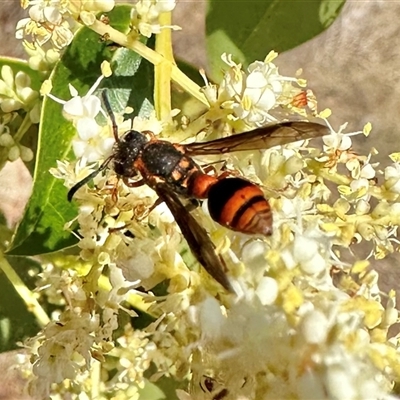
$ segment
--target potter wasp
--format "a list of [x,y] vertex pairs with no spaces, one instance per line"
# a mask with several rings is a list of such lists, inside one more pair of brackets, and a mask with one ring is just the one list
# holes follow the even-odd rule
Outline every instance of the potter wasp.
[[95,171],[71,188],[68,194],[68,200],[72,199],[76,191],[109,165],[128,187],[136,187],[145,184],[154,189],[159,198],[153,207],[163,202],[167,204],[182,232],[193,254],[210,275],[226,289],[232,292],[232,287],[225,273],[226,267],[224,261],[215,251],[215,247],[206,231],[190,213],[182,202],[181,198],[200,200],[207,199],[209,212],[212,218],[220,224],[232,230],[248,234],[272,235],[272,213],[268,202],[259,186],[243,178],[235,176],[229,177],[225,173],[215,176],[209,175],[194,161],[193,156],[212,155],[219,155],[230,152],[265,149],[297,141],[324,136],[330,133],[328,128],[317,123],[296,121],[280,123],[256,129],[243,133],[206,142],[200,142],[182,145],[158,139],[149,131],[140,132],[130,129],[120,139],[114,115],[104,91],[103,100],[111,119],[115,142],[111,156]]

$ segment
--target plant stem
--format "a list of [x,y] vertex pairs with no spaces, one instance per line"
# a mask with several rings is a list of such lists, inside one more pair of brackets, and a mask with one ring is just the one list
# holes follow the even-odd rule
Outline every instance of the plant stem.
[[[172,125],[171,108],[171,70],[173,65],[175,65],[172,49],[171,29],[165,28],[167,29],[161,29],[161,31],[156,37],[156,42],[155,46],[156,52],[164,57],[163,61],[157,65],[155,65],[155,91],[154,96],[156,113],[159,120],[166,123],[168,127]],[[170,25],[171,23],[171,12],[167,12],[160,15],[159,22],[161,26]]]
[[149,48],[137,40],[128,37],[110,26],[105,24],[100,21],[96,20],[93,24],[88,27],[100,35],[120,45],[136,52],[141,56],[156,66],[161,63],[164,62],[168,63],[171,69],[171,79],[179,85],[187,92],[204,104],[210,106],[206,98],[200,90],[200,87],[183,73],[177,66],[170,61],[166,60],[164,56]]
[[29,111],[25,116],[23,121],[19,127],[18,130],[14,136],[14,140],[18,143],[31,126],[32,124],[29,113]]
[[27,287],[9,263],[2,252],[0,252],[0,268],[4,273],[11,283],[18,294],[25,303],[29,311],[31,311],[35,316],[39,324],[43,327],[49,323],[50,319],[33,294]]
[[90,370],[91,383],[91,397],[92,399],[96,399],[100,397],[100,393],[101,373],[101,363],[95,359],[93,360],[92,361],[92,366]]

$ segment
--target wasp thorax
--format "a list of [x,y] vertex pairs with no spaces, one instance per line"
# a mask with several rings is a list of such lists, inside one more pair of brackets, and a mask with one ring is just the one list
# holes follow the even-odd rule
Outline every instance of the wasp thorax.
[[140,132],[134,130],[130,130],[122,136],[120,140],[115,144],[113,149],[114,155],[114,169],[117,174],[126,177],[132,177],[136,175],[137,171],[133,168],[133,164],[140,154],[143,148],[149,140],[145,135]]

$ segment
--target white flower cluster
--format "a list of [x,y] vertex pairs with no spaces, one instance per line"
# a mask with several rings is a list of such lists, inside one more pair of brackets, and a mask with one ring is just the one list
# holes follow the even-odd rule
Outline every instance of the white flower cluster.
[[[263,239],[241,235],[217,225],[202,208],[193,212],[199,223],[208,230],[217,250],[225,259],[229,277],[236,295],[226,293],[199,269],[186,267],[194,262],[166,207],[158,207],[149,214],[148,210],[157,198],[149,187],[130,189],[109,172],[95,178],[95,189],[81,188],[75,197],[80,207],[78,216],[81,257],[93,269],[84,279],[97,308],[107,310],[113,323],[105,327],[102,321],[88,333],[76,325],[75,339],[82,332],[92,338],[91,345],[99,355],[107,352],[98,348],[98,332],[105,330],[107,338],[116,327],[115,315],[129,290],[140,286],[149,291],[164,280],[168,280],[168,290],[163,297],[142,294],[146,312],[156,320],[141,331],[126,328],[118,341],[120,347],[112,350],[119,358],[119,390],[132,390],[132,397],[137,398],[137,386],[144,386],[143,373],[151,365],[156,366],[153,381],[165,375],[176,380],[191,379],[189,392],[179,392],[180,399],[274,399],[278,398],[321,399],[389,399],[392,382],[400,378],[398,349],[399,334],[387,342],[388,330],[398,319],[394,295],[390,293],[386,308],[382,306],[382,295],[377,284],[377,273],[367,270],[368,262],[360,260],[345,262],[340,259],[354,241],[368,240],[372,256],[383,257],[396,248],[396,225],[400,224],[398,200],[399,167],[397,161],[381,173],[373,161],[373,155],[359,156],[352,152],[350,135],[344,134],[343,128],[324,139],[324,149],[313,148],[307,143],[294,144],[265,151],[226,156],[228,167],[265,187],[274,217],[274,231],[271,237]],[[259,126],[275,119],[276,110],[284,108],[288,115],[315,113],[316,107],[298,99],[306,92],[295,86],[300,82],[279,75],[269,56],[264,62],[256,62],[245,72],[227,56],[229,68],[220,86],[207,84],[204,91],[210,103],[210,110],[230,128],[240,126]],[[99,100],[94,96],[95,87],[81,98],[72,90],[73,99],[63,103],[65,116],[74,122],[79,137],[74,143],[75,154],[80,158],[76,164],[64,162],[53,173],[71,187],[91,171],[88,162],[105,160],[109,154],[113,139],[109,128],[100,127],[95,119],[101,109]],[[110,282],[115,299],[97,293],[99,276],[107,267],[114,273]],[[134,119],[134,129],[161,132],[162,125],[152,117],[149,121]],[[36,362],[45,372],[49,359],[42,356]],[[52,378],[69,378],[70,369],[59,369],[60,373]],[[333,194],[332,187],[338,187],[337,199],[329,203]],[[73,353],[60,352],[62,362]],[[52,354],[42,342],[43,353]],[[379,199],[379,204],[372,206],[371,199]]]
[[174,25],[160,25],[159,19],[160,13],[171,12],[175,8],[176,0],[139,0],[135,5],[131,12],[131,17],[132,25],[136,27],[143,36],[150,37],[151,35],[160,33],[162,29],[168,29],[179,30],[180,28]]
[[24,9],[29,7],[29,17],[21,19],[18,23],[16,29],[16,38],[25,40],[24,44],[27,51],[30,56],[30,66],[34,69],[46,71],[58,60],[61,51],[67,47],[71,42],[75,32],[79,27],[78,20],[93,22],[97,13],[111,11],[114,7],[114,0],[22,0],[21,3]]
[[104,77],[100,77],[84,97],[79,96],[75,88],[71,84],[69,87],[72,98],[67,101],[61,100],[56,98],[50,94],[47,95],[59,103],[63,104],[63,113],[65,117],[73,123],[77,131],[78,138],[73,140],[72,144],[74,152],[77,158],[81,159],[81,165],[84,166],[88,163],[92,163],[104,159],[105,155],[109,154],[115,139],[108,137],[107,133],[102,135],[102,128],[95,119],[101,110],[101,103],[99,98],[93,94]]
[[[113,348],[112,341],[112,335],[118,327],[118,315],[121,304],[126,298],[128,292],[123,289],[130,285],[123,277],[120,269],[110,266],[110,276],[113,286],[111,290],[92,286],[96,282],[79,278],[73,270],[65,271],[60,274],[51,268],[46,269],[42,275],[43,290],[48,289],[52,295],[52,299],[58,303],[61,292],[66,304],[64,310],[59,313],[57,322],[52,322],[37,336],[27,341],[27,347],[31,347],[33,363],[33,373],[36,377],[31,383],[31,394],[40,398],[45,398],[49,396],[52,383],[60,383],[67,379],[73,380],[81,373],[88,370],[93,362],[93,354],[97,352],[100,358],[102,353],[108,352]],[[94,266],[91,272],[96,273]]]
[[31,88],[31,79],[26,73],[19,71],[15,74],[12,68],[7,65],[1,66],[0,93],[0,108],[2,112],[0,127],[0,146],[5,157],[1,156],[0,164],[3,164],[4,158],[13,161],[20,157],[25,161],[31,161],[33,157],[33,151],[20,143],[20,140],[25,132],[19,125],[19,131],[14,132],[16,123],[26,112],[26,117],[29,121],[26,126],[39,123],[40,110],[39,93]]
[[[366,329],[363,310],[349,306],[354,300],[332,286],[315,296],[306,291],[309,300],[305,300],[293,316],[293,321],[289,320],[276,301],[274,305],[262,306],[256,297],[243,299],[231,305],[223,313],[217,300],[209,298],[188,310],[186,317],[187,329],[200,335],[196,344],[197,362],[193,362],[193,381],[191,393],[179,392],[180,400],[207,398],[214,398],[219,393],[225,393],[227,399],[283,399],[288,398],[311,399],[389,399],[390,372],[397,368],[394,362],[387,366],[386,375],[374,364],[381,351],[380,344],[372,344]],[[206,376],[216,383],[207,389],[201,383],[201,378]],[[391,357],[395,356],[395,349],[386,348]],[[162,327],[169,327],[170,321]],[[209,392],[207,397],[202,392]]]
[[[223,54],[222,59],[229,67],[224,76],[221,85],[210,85],[206,79],[206,85],[203,91],[211,106],[219,106],[223,108],[232,110],[231,119],[238,121],[246,127],[259,127],[278,120],[275,115],[279,116],[277,112],[278,106],[283,107],[292,112],[297,112],[304,116],[303,107],[309,105],[311,94],[304,91],[297,86],[305,84],[301,80],[280,75],[276,66],[272,61],[277,57],[277,53],[271,52],[264,61],[257,61],[249,65],[247,72],[243,70],[241,64],[236,64],[230,55]],[[303,98],[299,103],[299,97]]]

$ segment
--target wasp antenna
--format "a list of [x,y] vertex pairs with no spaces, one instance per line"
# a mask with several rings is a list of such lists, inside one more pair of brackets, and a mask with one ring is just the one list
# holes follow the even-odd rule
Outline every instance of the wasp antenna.
[[119,142],[118,132],[118,128],[116,122],[115,116],[112,110],[108,97],[107,92],[104,90],[102,93],[102,98],[108,114],[111,120],[112,124],[113,135],[114,135],[116,142]]
[[94,171],[82,180],[77,183],[68,191],[67,198],[70,203],[75,193],[83,186],[96,176],[103,170],[105,169],[113,157],[113,155],[109,157],[100,165],[100,167]]

